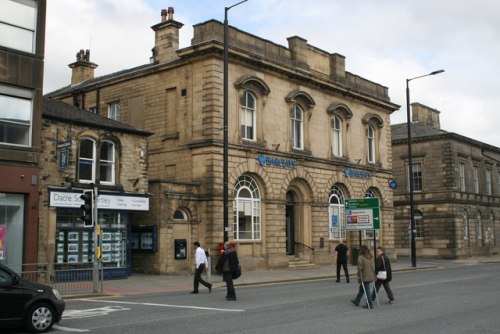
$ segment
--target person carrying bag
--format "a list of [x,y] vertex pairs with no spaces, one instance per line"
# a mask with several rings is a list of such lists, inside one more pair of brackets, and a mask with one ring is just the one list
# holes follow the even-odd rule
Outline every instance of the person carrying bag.
[[377,276],[377,280],[375,282],[375,290],[372,295],[372,300],[374,300],[377,292],[382,284],[389,300],[388,304],[394,304],[394,296],[389,283],[392,279],[392,271],[390,262],[389,258],[385,254],[383,247],[378,246],[376,250],[377,255],[375,263],[375,271]]

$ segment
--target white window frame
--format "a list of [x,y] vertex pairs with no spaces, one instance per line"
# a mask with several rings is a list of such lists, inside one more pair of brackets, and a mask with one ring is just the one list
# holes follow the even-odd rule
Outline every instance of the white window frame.
[[[329,204],[328,210],[329,216],[328,223],[329,221],[329,240],[336,240],[345,239],[346,235],[346,229],[345,206],[345,198],[343,192],[340,187],[336,185],[331,189],[328,200]],[[334,223],[334,216],[336,220],[338,220]]]
[[108,118],[112,119],[119,122],[121,121],[121,110],[120,103],[118,102],[113,102],[108,104]]
[[479,170],[478,166],[474,166],[473,169],[473,186],[474,192],[475,194],[479,194]]
[[241,111],[241,135],[242,139],[247,140],[256,141],[257,127],[256,117],[257,115],[257,100],[256,96],[249,91],[245,91],[243,94],[242,99],[240,107]]
[[[245,241],[256,241],[261,240],[261,209],[260,192],[257,184],[254,179],[247,175],[243,175],[238,180],[235,186],[235,195],[233,203],[233,213],[234,217],[233,224],[233,236],[234,240]],[[250,224],[244,224],[246,225],[250,225],[250,231],[240,231],[240,219],[250,220]],[[248,194],[248,196],[239,196],[243,193]]]
[[410,179],[408,178],[413,177],[413,191],[416,192],[422,192],[423,190],[422,163],[420,162],[415,162],[411,165],[413,165],[412,171],[413,175],[411,176],[410,175],[409,168],[409,164],[408,163],[407,170],[407,189],[409,192],[410,188]]
[[463,192],[467,191],[466,190],[465,167],[465,163],[460,163],[459,168],[460,187],[460,191]]
[[38,9],[36,0],[25,0],[21,1],[15,0],[2,0],[2,9],[0,12],[0,45],[13,49],[33,54],[36,52],[36,38],[37,16]]
[[332,154],[336,157],[342,157],[342,120],[337,116],[335,116],[332,121],[331,125],[332,133]]
[[[79,170],[78,174],[79,174],[78,178],[79,182],[84,183],[91,183],[95,181],[96,165],[96,142],[94,139],[86,137],[82,137],[79,144],[78,163]],[[82,156],[82,154],[88,152],[82,152],[83,150],[82,145],[87,142],[91,143],[90,147],[93,149],[90,155]],[[90,168],[89,173],[90,171],[90,178],[84,178],[81,174],[87,174],[88,168]]]
[[303,137],[304,131],[303,132],[304,121],[303,123],[304,117],[304,112],[302,108],[298,104],[294,104],[292,109],[291,120],[291,131],[292,147],[295,149],[303,149]]
[[491,196],[492,195],[492,191],[491,174],[491,170],[487,169],[485,172],[485,176],[486,188],[487,195]]
[[33,91],[4,85],[0,85],[0,144],[24,147],[32,147],[33,115]]
[[[105,184],[115,184],[115,163],[116,155],[115,144],[111,141],[107,140],[103,140],[101,143],[99,158],[99,162],[100,174],[99,172],[100,183]],[[103,157],[103,151],[105,147],[111,148],[110,149],[107,156]]]
[[375,163],[376,161],[376,157],[375,159],[376,154],[375,149],[375,137],[376,135],[375,130],[372,125],[368,125],[367,136],[367,150],[368,162],[371,163]]
[[477,211],[476,214],[476,219],[477,235],[477,239],[480,240],[483,238],[482,227],[482,220],[480,211]]
[[416,238],[420,238],[420,239],[424,238],[424,230],[423,228],[424,224],[423,219],[424,219],[422,210],[416,209],[415,212],[414,217],[415,223],[415,227],[416,235],[415,233]]

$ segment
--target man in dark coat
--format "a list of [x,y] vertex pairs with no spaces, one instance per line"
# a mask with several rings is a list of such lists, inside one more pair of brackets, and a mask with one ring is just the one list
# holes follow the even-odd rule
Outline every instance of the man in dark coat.
[[[377,275],[379,271],[386,271],[386,279],[382,280],[378,278],[375,283],[375,289],[378,294],[380,286],[383,285],[389,300],[388,304],[394,304],[394,296],[389,283],[392,279],[392,271],[390,261],[385,252],[383,248],[379,246],[376,250],[377,256],[375,263],[375,272]],[[376,299],[375,298],[375,290],[372,296],[372,300]]]
[[233,275],[237,270],[239,263],[236,251],[230,242],[224,242],[224,249],[221,255],[215,268],[218,273],[222,273],[223,279],[226,283],[227,291],[226,299],[232,301],[236,301],[236,296],[233,281]]

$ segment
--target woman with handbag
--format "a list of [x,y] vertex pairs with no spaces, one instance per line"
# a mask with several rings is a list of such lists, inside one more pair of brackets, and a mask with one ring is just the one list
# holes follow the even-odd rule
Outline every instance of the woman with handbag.
[[224,242],[224,249],[219,259],[215,268],[218,273],[222,273],[223,279],[226,283],[227,291],[226,299],[231,301],[235,301],[236,297],[233,280],[233,276],[238,270],[239,263],[236,251],[230,242]]
[[377,256],[375,263],[375,270],[377,277],[375,284],[375,290],[372,295],[372,300],[376,299],[375,298],[375,293],[379,291],[380,286],[383,285],[389,300],[388,304],[394,304],[394,296],[389,283],[392,279],[392,273],[391,266],[389,258],[385,254],[383,247],[378,246],[376,250]]

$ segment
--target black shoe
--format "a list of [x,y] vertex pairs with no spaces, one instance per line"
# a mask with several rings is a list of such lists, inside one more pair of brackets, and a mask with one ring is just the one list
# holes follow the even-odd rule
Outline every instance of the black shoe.
[[341,280],[336,280],[336,283],[339,283],[340,281]]
[[348,281],[347,279],[347,283],[350,283],[349,279]]
[[227,297],[226,299],[229,301],[236,301],[237,300],[236,297]]
[[208,288],[210,294],[212,291],[212,284],[210,284]]
[[197,294],[200,292],[196,291],[191,291],[190,294]]
[[351,300],[351,303],[355,305],[355,306],[359,306],[359,302],[358,304],[355,300]]
[[373,306],[364,305],[363,308],[366,309],[373,309]]

